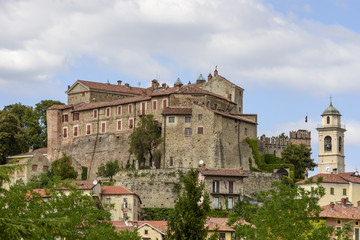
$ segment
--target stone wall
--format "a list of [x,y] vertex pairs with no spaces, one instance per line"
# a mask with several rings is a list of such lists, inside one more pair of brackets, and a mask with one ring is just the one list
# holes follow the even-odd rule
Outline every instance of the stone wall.
[[245,175],[249,176],[245,178],[244,179],[244,194],[247,196],[255,197],[259,192],[263,190],[266,191],[271,189],[272,187],[271,183],[274,181],[278,181],[282,179],[280,174],[263,172],[258,172],[244,171]]

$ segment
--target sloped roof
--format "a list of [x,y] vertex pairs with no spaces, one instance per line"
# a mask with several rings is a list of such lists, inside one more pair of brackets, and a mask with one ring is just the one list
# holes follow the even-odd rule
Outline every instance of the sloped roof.
[[96,90],[100,90],[116,92],[123,93],[136,94],[140,95],[142,93],[143,89],[143,88],[134,87],[130,86],[131,87],[126,87],[125,85],[121,85],[104,83],[94,82],[82,80],[80,80],[76,81],[82,84],[90,89]]
[[332,209],[330,205],[325,205],[327,206],[322,206],[322,211],[319,215],[320,217],[327,218],[347,219],[360,219],[360,210],[358,207],[348,206],[338,205],[334,205],[334,209],[333,207]]
[[29,152],[19,154],[17,155],[7,157],[10,158],[14,158],[27,157],[31,157],[37,153],[40,153],[44,155],[47,155],[47,148],[40,148]]
[[257,124],[257,122],[251,120],[243,117],[237,116],[239,115],[234,115],[230,113],[227,113],[216,110],[209,108],[206,107],[201,105],[197,105],[201,107],[202,107],[219,115],[223,115],[222,116],[238,120],[245,122],[251,123],[253,124]]
[[[312,178],[314,183],[316,183],[319,177],[321,177],[323,178],[322,183],[329,183],[344,184],[348,184],[349,182],[360,183],[360,177],[354,176],[355,172],[347,172],[349,173],[331,174],[325,174],[321,173],[313,176]],[[307,180],[307,178],[296,183],[297,184],[305,184],[305,183]]]
[[217,74],[217,75],[213,77],[207,82],[203,83],[205,85],[209,82],[213,81],[218,79],[221,80],[225,81],[243,90],[244,90],[244,89],[233,83],[221,75]]
[[242,169],[229,169],[224,168],[220,169],[216,168],[198,168],[198,170],[202,175],[207,176],[228,176],[241,177],[245,177],[247,176],[243,173]]
[[48,108],[47,110],[61,110],[71,108],[74,106],[72,105],[61,105],[57,104],[59,105],[54,105]]
[[166,107],[162,112],[163,115],[191,115],[192,113],[192,108],[174,108]]
[[134,193],[127,189],[121,186],[102,186],[102,195],[130,195],[134,194]]

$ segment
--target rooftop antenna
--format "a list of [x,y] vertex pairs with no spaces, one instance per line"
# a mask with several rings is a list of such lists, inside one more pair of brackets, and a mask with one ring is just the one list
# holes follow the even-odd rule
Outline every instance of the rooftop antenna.
[[137,82],[137,85],[140,87],[141,86],[141,82]]

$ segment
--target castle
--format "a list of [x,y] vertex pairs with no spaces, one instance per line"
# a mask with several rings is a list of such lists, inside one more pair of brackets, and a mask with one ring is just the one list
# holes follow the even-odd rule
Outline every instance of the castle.
[[249,169],[248,160],[252,153],[248,145],[244,140],[247,136],[252,139],[257,138],[257,114],[243,114],[243,89],[218,74],[217,68],[213,75],[209,74],[207,81],[200,75],[196,82],[185,85],[178,79],[172,88],[164,84],[160,84],[155,78],[149,88],[140,88],[131,86],[127,83],[123,85],[121,81],[116,84],[91,82],[79,80],[67,89],[68,105],[55,105],[47,110],[48,146],[48,157],[50,161],[57,159],[64,153],[69,155],[83,166],[88,167],[88,178],[94,178],[97,170],[101,163],[115,160],[119,160],[120,165],[125,166],[127,161],[131,161],[136,157],[129,155],[129,137],[142,116],[152,114],[161,131],[163,142],[159,148],[162,153],[161,160],[149,164],[154,168],[196,168],[200,160],[204,161],[208,167]]

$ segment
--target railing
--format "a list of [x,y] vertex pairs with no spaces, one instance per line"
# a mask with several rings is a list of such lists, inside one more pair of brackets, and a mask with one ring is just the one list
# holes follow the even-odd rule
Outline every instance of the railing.
[[337,125],[333,125],[329,124],[324,126],[321,124],[317,124],[317,128],[321,128],[334,127],[339,127],[343,129],[346,129],[346,125],[345,124]]

